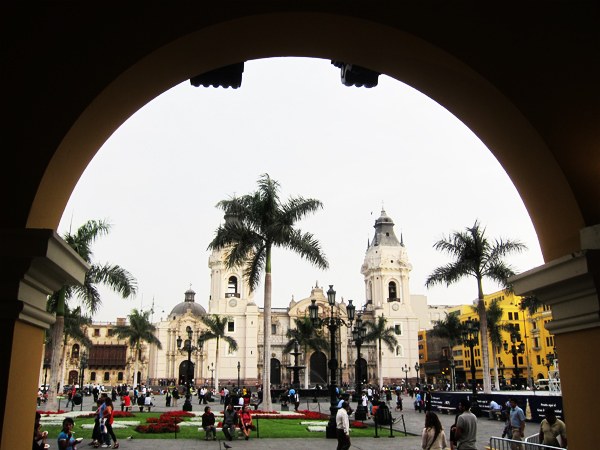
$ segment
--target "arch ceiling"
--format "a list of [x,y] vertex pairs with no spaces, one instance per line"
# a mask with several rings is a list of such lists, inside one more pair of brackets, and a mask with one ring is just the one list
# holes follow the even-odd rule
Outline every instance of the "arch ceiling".
[[[360,1],[347,5],[291,1],[275,6],[272,2],[182,3],[120,4],[117,10],[92,5],[55,5],[33,9],[18,5],[4,6],[12,20],[4,29],[14,43],[6,53],[5,64],[11,64],[2,88],[6,111],[4,147],[10,149],[11,164],[2,164],[3,193],[2,227],[56,228],[69,197],[83,170],[104,142],[134,112],[167,89],[195,75],[239,61],[278,56],[303,56],[347,61],[384,73],[408,84],[437,101],[463,121],[488,146],[510,176],[531,215],[546,261],[579,249],[579,229],[600,222],[599,131],[599,65],[597,55],[597,4],[582,2],[572,9],[533,2],[478,4],[459,2],[381,2],[380,9]],[[481,182],[476,173],[472,175],[475,187]]]

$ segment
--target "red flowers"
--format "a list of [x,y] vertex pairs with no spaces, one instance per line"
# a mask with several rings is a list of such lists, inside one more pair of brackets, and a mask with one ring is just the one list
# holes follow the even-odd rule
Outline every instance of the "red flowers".
[[173,433],[179,431],[178,423],[183,421],[182,417],[195,417],[195,415],[188,412],[180,411],[165,412],[158,418],[147,418],[145,422],[151,425],[138,425],[134,430],[140,433],[149,433],[153,434],[164,433]]
[[[113,411],[113,418],[120,418],[135,417],[135,415],[130,412],[126,411]],[[76,417],[78,418],[94,418],[94,413],[89,413],[91,414],[80,415]]]
[[50,416],[52,414],[62,414],[68,412],[63,410],[59,410],[57,411],[37,411],[37,412],[46,417]]

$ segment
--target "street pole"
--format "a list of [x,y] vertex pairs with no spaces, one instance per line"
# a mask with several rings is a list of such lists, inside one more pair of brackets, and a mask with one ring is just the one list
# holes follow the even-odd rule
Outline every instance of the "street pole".
[[361,350],[361,346],[366,335],[366,328],[362,324],[362,319],[360,315],[356,318],[356,325],[352,332],[352,338],[357,347],[357,352],[356,373],[357,379],[355,389],[356,395],[354,400],[358,402],[355,414],[355,420],[366,420],[366,409],[362,401],[362,381],[363,377],[362,373]]
[[479,326],[478,322],[471,319],[468,319],[465,323],[466,327],[463,331],[463,340],[470,348],[472,384],[472,388],[473,398],[471,404],[471,412],[478,417],[480,416],[481,412],[478,403],[478,396],[476,388],[475,379],[476,373],[474,356],[473,347],[479,343]]
[[239,393],[240,387],[240,374],[241,364],[238,360],[237,366],[238,376],[238,382],[237,387]]
[[335,334],[338,328],[343,325],[351,329],[354,318],[355,308],[350,299],[346,308],[349,324],[339,317],[334,317],[335,296],[337,291],[333,290],[333,285],[330,285],[327,295],[331,313],[331,317],[322,319],[318,317],[318,307],[315,299],[311,300],[311,304],[309,307],[310,318],[314,325],[319,328],[326,324],[329,331],[331,343],[329,367],[330,371],[330,397],[331,401],[329,422],[326,428],[326,438],[337,439],[336,427],[336,418],[338,406],[336,391],[336,377],[338,366],[335,349]]

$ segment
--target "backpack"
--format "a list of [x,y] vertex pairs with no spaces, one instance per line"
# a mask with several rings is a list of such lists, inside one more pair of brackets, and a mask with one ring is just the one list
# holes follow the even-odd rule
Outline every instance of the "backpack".
[[392,423],[392,417],[389,409],[385,403],[382,403],[378,406],[377,411],[377,424],[380,425],[388,425]]

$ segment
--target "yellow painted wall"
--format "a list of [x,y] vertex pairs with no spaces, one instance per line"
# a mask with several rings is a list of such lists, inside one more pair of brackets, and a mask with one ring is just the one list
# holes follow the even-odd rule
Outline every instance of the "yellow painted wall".
[[[43,339],[44,331],[40,328],[17,321],[14,326],[13,341],[9,371],[9,388],[5,394],[7,408],[4,415],[2,443],[1,450],[10,450],[29,447],[26,443],[32,441],[36,407],[37,389],[19,389],[19,386],[34,386],[38,385],[39,369],[38,365],[41,358],[42,347],[40,344]],[[10,433],[4,432],[10,429]]]

